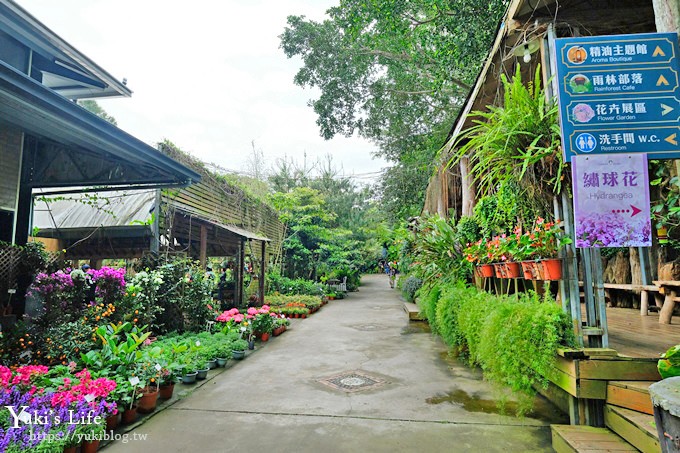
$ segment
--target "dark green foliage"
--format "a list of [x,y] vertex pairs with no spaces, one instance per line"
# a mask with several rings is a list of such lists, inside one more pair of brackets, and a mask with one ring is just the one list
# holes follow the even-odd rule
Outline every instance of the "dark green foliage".
[[409,302],[413,302],[415,299],[416,293],[422,286],[423,281],[420,279],[412,276],[408,276],[404,281],[401,286],[402,293],[405,299]]
[[270,271],[267,275],[267,281],[268,285],[267,292],[270,293],[277,292],[281,294],[293,294],[316,295],[323,294],[323,287],[309,280],[303,279],[291,279],[280,275],[278,272]]
[[462,245],[470,243],[475,242],[481,238],[481,228],[479,223],[476,218],[467,216],[462,216],[459,220],[456,229],[459,241]]

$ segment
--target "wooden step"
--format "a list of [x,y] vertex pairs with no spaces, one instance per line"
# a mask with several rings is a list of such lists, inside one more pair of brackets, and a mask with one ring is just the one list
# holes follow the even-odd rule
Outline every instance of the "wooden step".
[[551,425],[553,449],[558,453],[593,453],[616,452],[636,452],[638,450],[617,435],[606,428],[598,428],[587,426],[563,425]]
[[646,414],[623,408],[607,404],[605,407],[605,425],[632,445],[644,453],[657,453],[661,450],[656,427],[654,423],[654,417]]
[[640,412],[653,416],[653,405],[649,393],[649,386],[656,381],[609,381],[607,385],[607,390],[606,403]]

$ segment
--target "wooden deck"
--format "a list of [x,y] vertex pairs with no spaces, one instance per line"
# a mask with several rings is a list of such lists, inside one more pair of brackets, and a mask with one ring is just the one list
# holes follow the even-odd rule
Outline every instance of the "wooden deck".
[[680,343],[680,316],[674,316],[670,325],[659,324],[659,313],[651,313],[647,316],[641,316],[639,309],[619,308],[613,308],[607,307],[607,319],[609,331],[609,347],[618,351],[621,355],[633,357],[656,358],[670,347]]

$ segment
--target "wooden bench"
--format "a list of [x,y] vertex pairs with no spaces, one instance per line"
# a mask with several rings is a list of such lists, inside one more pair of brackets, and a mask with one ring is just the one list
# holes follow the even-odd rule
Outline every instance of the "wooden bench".
[[605,289],[614,289],[630,291],[635,291],[640,292],[641,297],[640,302],[640,312],[641,316],[647,316],[649,309],[649,292],[660,292],[658,286],[653,285],[631,284],[604,283],[603,285]]
[[674,280],[660,280],[653,283],[659,287],[659,293],[664,295],[664,301],[659,316],[659,324],[671,324],[671,321],[674,308],[676,302],[680,301],[680,281]]

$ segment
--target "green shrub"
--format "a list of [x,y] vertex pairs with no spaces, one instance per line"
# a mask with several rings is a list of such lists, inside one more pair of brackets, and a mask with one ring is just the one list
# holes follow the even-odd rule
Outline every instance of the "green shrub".
[[416,278],[418,277],[408,276],[403,282],[400,288],[405,299],[409,302],[414,302],[416,293],[419,290],[423,283],[422,279]]
[[519,414],[526,412],[531,406],[535,386],[546,386],[549,378],[554,371],[554,364],[557,348],[561,346],[573,346],[575,342],[569,318],[549,295],[542,300],[534,292],[513,296],[495,296],[474,288],[470,288],[460,283],[441,283],[427,292],[422,292],[419,302],[422,311],[429,321],[432,331],[440,335],[447,345],[467,351],[470,363],[479,365],[483,369],[485,377],[491,381],[510,386],[514,391],[529,397],[520,400]]
[[317,295],[323,294],[323,286],[310,280],[302,279],[291,279],[281,275],[277,272],[269,272],[266,277],[267,279],[267,293],[294,294]]
[[547,386],[548,378],[554,371],[554,362],[557,348],[562,344],[572,345],[573,341],[568,317],[563,313],[560,307],[550,300],[541,301],[535,293],[528,293],[516,298],[499,298],[495,303],[496,307],[487,315],[483,328],[484,332],[480,339],[478,359],[489,379],[509,385],[514,391],[530,395],[534,394],[534,385]]
[[463,345],[462,339],[463,335],[459,328],[458,323],[457,316],[462,310],[461,306],[463,301],[460,297],[461,288],[457,285],[446,287],[442,290],[438,301],[435,305],[435,318],[436,330],[441,336],[445,343],[451,347]]
[[441,292],[441,288],[439,284],[436,284],[428,290],[424,291],[423,290],[419,293],[418,304],[420,312],[428,321],[433,333],[437,333],[436,314],[436,308]]

